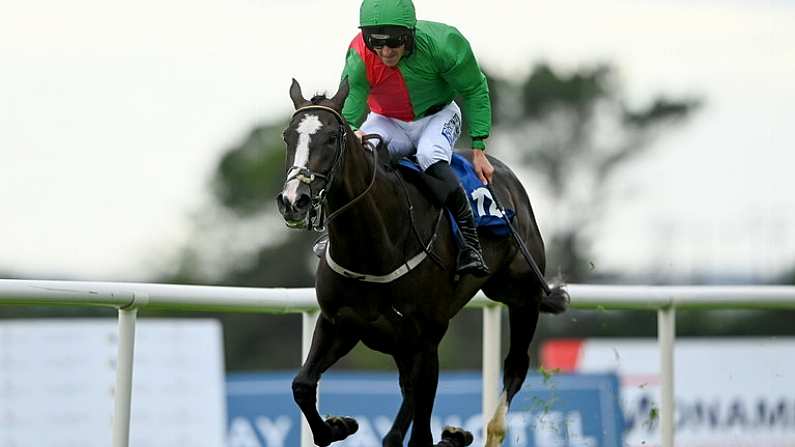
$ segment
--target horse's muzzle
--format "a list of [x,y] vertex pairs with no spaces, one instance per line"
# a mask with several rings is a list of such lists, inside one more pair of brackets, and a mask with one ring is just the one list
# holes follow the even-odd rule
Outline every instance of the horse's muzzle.
[[294,201],[289,198],[282,192],[276,196],[277,206],[288,227],[295,228],[305,228],[307,215],[311,208],[312,201],[310,196],[305,193],[298,194]]

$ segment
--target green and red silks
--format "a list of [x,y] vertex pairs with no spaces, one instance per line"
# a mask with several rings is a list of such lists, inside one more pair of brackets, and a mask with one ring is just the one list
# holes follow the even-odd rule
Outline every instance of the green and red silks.
[[411,54],[402,58],[396,67],[387,67],[374,52],[367,49],[361,33],[354,38],[348,50],[343,76],[347,76],[350,87],[350,92],[343,108],[343,115],[354,128],[358,128],[364,120],[365,103],[372,112],[404,121],[413,121],[448,104],[459,94],[463,97],[463,116],[469,127],[471,136],[484,138],[489,135],[491,128],[491,107],[486,79],[479,67],[467,41],[455,28],[437,22],[417,21],[414,50]]

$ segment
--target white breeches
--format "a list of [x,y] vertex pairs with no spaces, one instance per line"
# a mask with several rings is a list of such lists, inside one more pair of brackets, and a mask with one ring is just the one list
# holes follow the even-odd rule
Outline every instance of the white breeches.
[[371,112],[360,128],[365,134],[377,134],[382,137],[391,155],[401,157],[415,155],[420,166],[423,171],[433,164],[439,161],[450,162],[454,146],[461,133],[461,112],[455,101],[437,113],[414,121],[408,122]]

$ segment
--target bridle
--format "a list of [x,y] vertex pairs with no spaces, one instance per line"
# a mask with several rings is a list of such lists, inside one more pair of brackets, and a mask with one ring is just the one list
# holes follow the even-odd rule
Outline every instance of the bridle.
[[[383,142],[379,135],[364,135],[361,140],[368,145],[373,155],[372,175],[368,186],[350,201],[332,212],[326,218],[328,189],[332,187],[335,177],[340,170],[347,150],[347,140],[350,136],[350,128],[340,113],[329,107],[318,105],[307,105],[296,110],[292,115],[291,121],[300,113],[310,110],[322,110],[332,113],[338,122],[337,145],[332,166],[327,172],[316,172],[304,166],[293,166],[287,171],[298,170],[285,180],[285,184],[294,179],[308,185],[310,190],[311,207],[301,226],[295,225],[289,226],[322,232],[328,223],[366,196],[375,184],[378,165],[378,145]],[[411,200],[399,175],[398,176],[406,196],[411,226],[423,251],[408,259],[395,270],[385,275],[373,275],[354,272],[339,265],[331,257],[330,249],[326,247],[325,256],[328,267],[341,275],[366,282],[385,283],[391,282],[405,275],[429,256],[444,270],[444,265],[430,249],[438,233],[438,229],[444,209],[440,209],[434,228],[433,234],[427,243],[423,242],[416,228]],[[323,180],[322,186],[316,191],[312,184],[319,180]],[[374,144],[368,142],[372,139],[379,140]]]
[[[319,232],[324,231],[327,224],[344,211],[363,198],[371,189],[375,182],[377,167],[377,149],[373,146],[372,151],[374,159],[372,177],[366,189],[346,204],[326,216],[327,206],[327,191],[333,185],[336,175],[342,166],[347,148],[347,140],[350,134],[350,128],[340,113],[330,107],[319,105],[309,105],[297,109],[293,114],[291,120],[301,113],[311,110],[321,110],[329,112],[334,116],[338,123],[335,154],[333,163],[330,169],[324,173],[313,171],[305,166],[293,166],[288,169],[287,173],[295,169],[295,173],[286,178],[285,183],[295,179],[309,186],[311,202],[311,208],[305,218],[303,228]],[[319,189],[313,188],[313,184],[318,180],[324,181]],[[381,137],[374,135],[363,136],[363,141],[368,139]]]

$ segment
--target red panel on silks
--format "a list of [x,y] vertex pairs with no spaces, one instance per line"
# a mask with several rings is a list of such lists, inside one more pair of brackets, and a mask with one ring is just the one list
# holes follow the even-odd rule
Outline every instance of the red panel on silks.
[[376,54],[366,48],[362,34],[360,32],[354,39],[351,44],[365,63],[367,78],[371,87],[370,94],[367,101],[370,111],[405,121],[413,121],[414,113],[405,81],[399,68],[386,66]]

